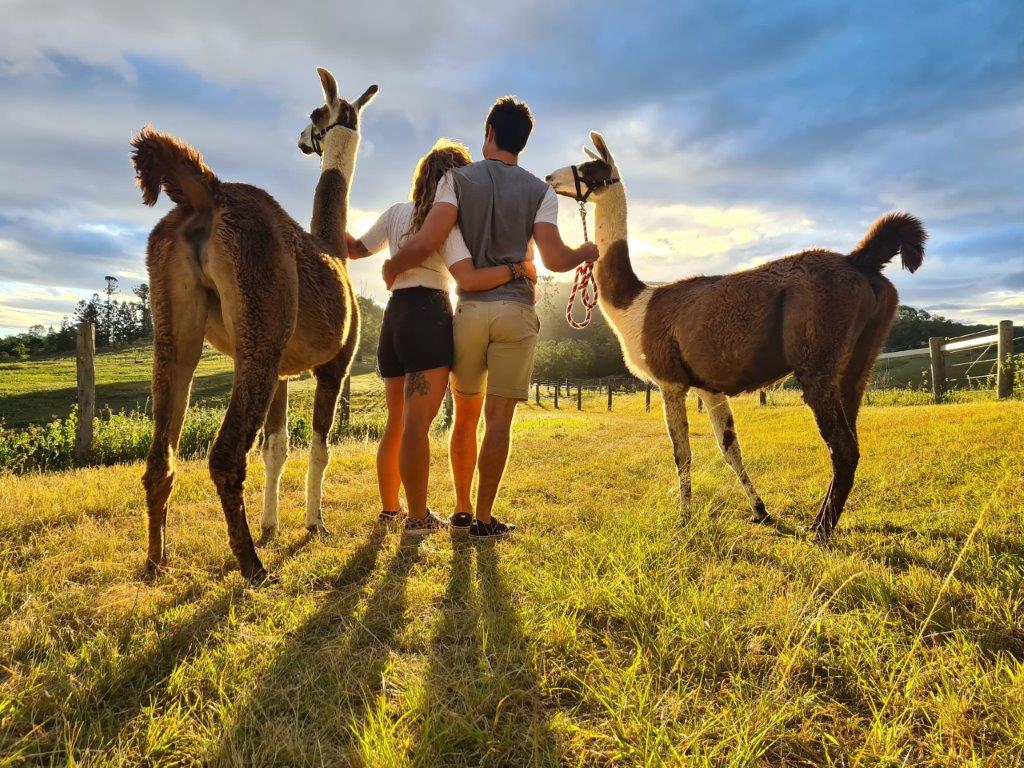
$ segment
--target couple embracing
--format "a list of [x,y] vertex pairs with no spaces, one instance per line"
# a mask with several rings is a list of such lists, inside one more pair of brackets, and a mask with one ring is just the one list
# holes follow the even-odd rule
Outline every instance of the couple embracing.
[[[507,96],[494,103],[485,120],[484,159],[474,163],[465,145],[442,139],[417,163],[409,201],[390,206],[363,237],[347,241],[350,258],[363,258],[388,247],[391,255],[381,270],[392,295],[385,310],[378,350],[378,369],[385,382],[388,420],[376,457],[383,521],[397,521],[402,513],[398,491],[404,486],[408,507],[404,525],[408,533],[418,535],[446,529],[468,529],[471,538],[494,539],[507,535],[515,528],[490,514],[506,466],[516,405],[527,398],[539,328],[535,307],[534,245],[546,269],[561,273],[597,259],[597,247],[590,242],[573,249],[563,243],[557,225],[558,204],[553,188],[517,165],[535,123],[528,105]],[[444,520],[427,507],[430,455],[429,428],[443,399],[450,378],[456,412],[450,438],[450,463],[455,492],[455,510]],[[448,293],[453,279],[458,286],[458,303],[453,315]],[[482,413],[486,424],[478,451],[477,428]],[[470,493],[475,469],[479,471],[475,504]]]

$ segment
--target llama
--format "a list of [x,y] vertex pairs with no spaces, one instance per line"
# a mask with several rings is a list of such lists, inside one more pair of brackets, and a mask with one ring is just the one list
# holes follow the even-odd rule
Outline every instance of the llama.
[[921,264],[926,233],[919,219],[905,213],[890,213],[877,220],[860,243],[848,256],[815,248],[730,275],[694,277],[658,287],[648,286],[635,275],[628,252],[626,193],[616,164],[601,135],[590,133],[597,153],[584,146],[589,161],[557,170],[546,178],[559,194],[579,199],[589,195],[596,205],[596,240],[601,255],[595,266],[600,306],[620,341],[627,367],[636,375],[659,384],[678,474],[681,512],[688,513],[691,503],[690,454],[686,402],[691,386],[705,403],[721,453],[740,481],[752,509],[751,523],[770,519],[763,502],[745,470],[728,397],[761,388],[793,372],[831,455],[833,477],[810,530],[823,542],[832,536],[852,486],[859,457],[856,421],[866,383],[897,309],[898,299],[895,287],[880,271],[899,251],[904,268],[913,273]]
[[315,110],[298,143],[303,153],[323,156],[309,234],[266,192],[248,184],[220,182],[194,148],[147,125],[132,141],[133,161],[144,204],[153,205],[162,189],[176,205],[154,228],[148,240],[147,258],[154,329],[153,402],[154,434],[143,480],[148,506],[148,570],[152,574],[166,563],[165,532],[169,498],[175,477],[175,459],[193,376],[205,341],[234,360],[234,377],[228,409],[209,454],[209,468],[225,513],[230,545],[244,576],[257,583],[266,576],[248,528],[243,492],[248,451],[262,425],[266,483],[262,524],[265,536],[276,531],[279,481],[288,452],[287,377],[311,368],[316,378],[310,458],[306,482],[306,526],[311,532],[326,535],[321,508],[322,482],[329,457],[328,438],[342,381],[348,372],[360,335],[358,307],[349,277],[345,236],[348,197],[359,142],[358,115],[379,89],[373,84],[353,104],[339,97],[335,78],[327,69],[317,68],[326,102]]

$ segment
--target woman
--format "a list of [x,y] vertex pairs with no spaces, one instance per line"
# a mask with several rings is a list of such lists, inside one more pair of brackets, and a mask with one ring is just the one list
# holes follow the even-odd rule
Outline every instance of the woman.
[[[427,504],[430,452],[428,431],[444,396],[453,359],[452,312],[449,296],[454,272],[461,289],[472,291],[487,290],[524,276],[535,282],[537,273],[531,260],[516,265],[473,269],[471,256],[456,225],[439,251],[432,254],[419,266],[405,271],[395,281],[384,315],[378,348],[378,371],[385,381],[387,422],[377,453],[378,482],[382,507],[379,519],[392,522],[400,515],[399,484],[404,485],[408,507],[405,529],[409,534],[420,535],[447,528],[448,524],[429,511]],[[409,202],[392,204],[360,239],[348,239],[349,258],[364,258],[388,246],[393,256],[407,238],[421,227],[434,201],[437,184],[448,170],[470,164],[471,158],[467,148],[460,143],[442,138],[415,166]]]

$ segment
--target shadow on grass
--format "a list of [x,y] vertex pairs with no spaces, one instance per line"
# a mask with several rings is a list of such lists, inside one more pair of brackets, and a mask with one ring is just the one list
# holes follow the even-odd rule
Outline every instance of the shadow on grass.
[[[106,629],[99,633],[82,629],[74,631],[74,645],[34,653],[32,647],[14,661],[42,668],[41,682],[19,701],[15,711],[25,715],[27,721],[7,720],[0,729],[0,755],[18,754],[23,759],[59,756],[69,758],[104,749],[130,738],[129,727],[147,708],[165,702],[174,671],[204,653],[214,643],[216,634],[228,624],[228,619],[247,598],[253,587],[233,580],[204,593],[207,586],[193,583],[161,602],[158,608],[141,624],[131,620],[117,631]],[[355,552],[337,578],[342,582],[373,566],[366,558],[378,550],[382,534],[374,536]],[[313,539],[307,533],[273,553],[273,572]],[[105,647],[114,642],[121,650],[114,663],[80,664],[75,661],[89,659],[95,653],[89,646]],[[134,632],[155,630],[155,638],[133,653],[131,647]],[[215,576],[220,578],[237,569],[236,559],[227,556]],[[178,622],[167,618],[191,603],[198,607]],[[140,582],[152,581],[141,564],[142,549],[137,577]],[[47,670],[49,659],[63,659],[64,668]],[[76,726],[73,740],[65,741],[68,723]],[[106,647],[102,655],[111,656]]]
[[350,556],[344,568],[327,582],[331,592],[318,599],[318,609],[293,632],[237,713],[233,727],[222,736],[213,764],[242,765],[351,764],[355,740],[380,696],[389,696],[385,682],[387,666],[407,620],[405,586],[410,574],[422,558],[421,540],[403,536],[379,581],[367,592],[387,532],[383,526],[375,526],[367,540]]
[[[882,581],[861,593],[856,604],[871,604],[883,613],[900,617],[909,631],[917,632],[926,614],[931,613],[926,641],[933,644],[969,640],[987,658],[1008,655],[1018,660],[1024,659],[1024,633],[1013,616],[1019,582],[1019,564],[1024,556],[1024,543],[1011,537],[981,530],[971,543],[941,601],[933,607],[937,585],[944,583],[968,537],[968,531],[919,530],[890,522],[855,528],[853,539],[842,541],[841,554],[865,559],[883,569],[893,581],[891,586]],[[914,570],[930,574],[925,581]],[[1006,606],[1006,615],[1000,615],[1000,606]],[[999,597],[995,603],[987,602],[995,595]],[[867,547],[864,542],[860,537],[868,537]]]
[[[517,610],[498,568],[502,545],[485,544],[476,546],[461,537],[454,537],[451,570],[440,608],[441,620],[433,638],[424,683],[424,697],[412,753],[414,765],[549,766],[562,765],[559,747],[549,727],[550,712],[543,707],[543,696]],[[472,589],[472,563],[475,551],[477,568],[477,590]]]
[[[0,410],[4,413],[5,426],[16,429],[49,422],[54,419],[67,417],[77,400],[77,391],[74,386],[55,389],[44,389],[7,396],[0,399]],[[105,383],[98,383],[96,387],[96,403],[97,413],[101,413],[107,405],[114,412],[147,409],[150,396],[151,378]],[[230,394],[233,377],[231,370],[218,373],[196,376],[191,388],[191,402],[194,406],[199,402],[212,407],[225,405]]]
[[[233,604],[245,598],[245,586],[236,583],[222,586],[213,595],[200,600],[197,608],[181,621],[162,625],[163,618],[168,612],[195,600],[194,590],[186,589],[165,604],[151,621],[158,625],[156,639],[137,652],[112,664],[106,661],[96,667],[75,664],[74,659],[89,659],[91,642],[114,643],[128,648],[135,625],[126,627],[121,637],[99,640],[95,632],[82,632],[75,634],[81,640],[73,647],[46,654],[49,658],[58,653],[68,667],[42,671],[42,683],[32,689],[15,710],[32,721],[18,724],[16,714],[5,731],[25,734],[14,743],[5,743],[7,736],[0,736],[0,753],[9,754],[20,750],[25,760],[34,757],[56,762],[57,755],[69,758],[114,745],[134,718],[165,693],[173,672],[178,666],[199,655],[227,620]],[[73,741],[66,741],[68,724],[75,724]]]
[[[860,526],[850,532],[859,536],[877,536],[882,540],[873,542],[871,549],[862,549],[853,542],[846,547],[847,554],[859,554],[898,574],[915,567],[931,571],[940,578],[945,578],[957,555],[967,539],[968,531],[950,531],[920,530],[892,523],[883,523],[879,525]],[[984,549],[988,554],[1017,561],[1024,559],[1024,541],[1008,536],[981,530],[971,544],[971,550]],[[937,556],[926,557],[914,551],[915,546],[930,544],[944,546],[944,551]],[[965,575],[965,569],[961,568],[957,578],[968,583],[982,582],[987,584],[987,574],[972,576]]]
[[787,521],[776,514],[771,514],[768,518],[758,523],[749,523],[753,526],[759,526],[764,529],[773,531],[778,537],[799,539],[803,540],[808,538],[804,525],[799,524]]

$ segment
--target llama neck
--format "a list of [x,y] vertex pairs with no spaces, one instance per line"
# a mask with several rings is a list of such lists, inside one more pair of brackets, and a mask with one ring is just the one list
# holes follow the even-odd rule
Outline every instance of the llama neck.
[[632,267],[628,249],[627,230],[627,206],[624,186],[620,183],[607,189],[596,204],[595,225],[595,239],[601,256],[594,266],[600,300],[617,309],[626,309],[646,286],[637,276]]
[[335,126],[323,138],[323,154],[321,162],[321,175],[315,192],[310,232],[326,244],[334,255],[345,258],[347,254],[345,235],[347,220],[348,196],[351,185],[359,142],[359,133],[342,126]]

